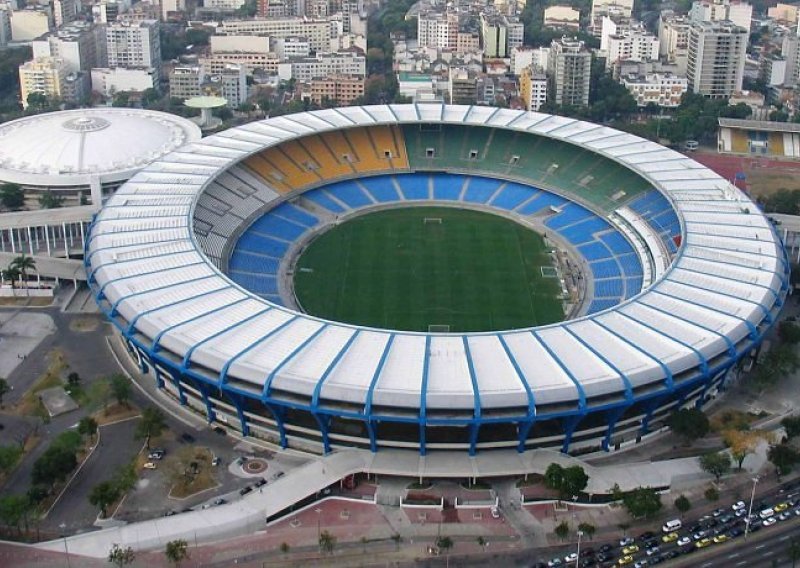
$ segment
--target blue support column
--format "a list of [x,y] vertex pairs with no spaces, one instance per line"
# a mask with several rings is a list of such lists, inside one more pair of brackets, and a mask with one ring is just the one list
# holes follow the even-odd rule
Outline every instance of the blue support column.
[[620,407],[610,410],[607,414],[607,418],[608,426],[607,431],[602,443],[602,447],[604,451],[608,452],[611,438],[615,430],[618,421],[630,406],[626,406],[624,407]]
[[187,404],[186,396],[182,385],[181,384],[177,374],[173,373],[170,373],[170,376],[176,389],[178,393],[179,401],[182,406],[186,406]]
[[377,453],[377,443],[376,438],[375,427],[371,419],[367,418],[365,422],[370,442],[370,449],[373,453]]
[[215,411],[208,395],[208,385],[201,381],[197,381],[196,384],[198,389],[201,393],[203,401],[206,407],[207,417],[208,422],[211,423],[215,421],[216,419]]
[[572,437],[578,425],[584,417],[584,414],[579,414],[566,417],[563,420],[563,427],[565,432],[565,436],[561,451],[563,453],[567,454],[571,443]]
[[156,381],[156,385],[159,390],[160,388],[160,390],[164,388],[164,383],[163,374],[159,369],[158,367],[154,365],[153,368]]
[[640,427],[640,436],[649,433],[649,424],[652,418],[653,413],[660,407],[667,396],[663,396],[652,399],[645,404],[645,414]]
[[526,442],[531,430],[535,423],[535,418],[527,421],[520,423],[519,428],[518,445],[517,449],[518,453],[523,453],[525,450],[525,446]]
[[321,415],[315,412],[314,411],[313,415],[317,422],[320,428],[323,444],[323,452],[325,456],[331,451],[330,447],[329,432],[329,428],[331,419],[330,416],[325,415]]
[[231,397],[236,407],[238,417],[240,421],[242,435],[246,437],[250,435],[249,425],[246,417],[244,413],[244,399],[243,395],[235,394],[230,394]]
[[285,416],[286,412],[283,407],[262,401],[269,410],[270,410],[275,420],[278,430],[281,448],[286,449],[288,446],[285,424]]

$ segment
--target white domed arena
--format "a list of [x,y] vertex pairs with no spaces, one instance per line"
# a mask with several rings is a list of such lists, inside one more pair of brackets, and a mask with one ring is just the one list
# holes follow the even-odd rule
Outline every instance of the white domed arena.
[[[579,454],[637,441],[662,426],[670,411],[691,405],[701,406],[723,389],[733,368],[757,346],[779,312],[788,290],[788,260],[773,226],[744,194],[714,172],[674,150],[601,125],[558,116],[478,106],[415,104],[330,109],[266,119],[190,142],[153,162],[122,186],[95,218],[85,253],[87,274],[99,305],[119,331],[141,366],[168,395],[243,434],[320,454],[336,448],[403,449],[422,454],[439,451],[483,452],[548,448]],[[292,285],[301,270],[296,258],[321,235],[376,213],[425,206],[474,211],[505,219],[545,237],[558,260],[558,278],[568,305],[561,322],[459,332],[433,326],[424,331],[338,321],[302,311]],[[356,290],[350,300],[357,305],[362,298]]]
[[201,137],[200,128],[190,121],[168,113],[128,108],[88,108],[47,113],[20,118],[0,125],[0,183],[13,183],[22,186],[28,199],[35,198],[43,192],[50,191],[72,204],[105,194],[111,193],[145,165]]

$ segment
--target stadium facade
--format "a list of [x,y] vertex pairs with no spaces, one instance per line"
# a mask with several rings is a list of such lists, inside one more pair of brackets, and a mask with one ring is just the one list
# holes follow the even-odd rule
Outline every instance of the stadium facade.
[[[675,151],[608,127],[557,116],[477,106],[418,104],[330,109],[268,119],[238,127],[189,144],[152,163],[120,188],[94,220],[85,253],[86,270],[98,303],[123,336],[132,355],[164,391],[214,420],[281,445],[324,453],[335,447],[402,448],[419,452],[551,448],[578,454],[638,439],[660,426],[672,410],[690,405],[701,406],[721,390],[741,359],[755,348],[774,321],[788,291],[788,260],[773,226],[744,194],[712,171]],[[429,334],[367,328],[326,321],[289,309],[279,275],[287,273],[287,252],[320,227],[378,207],[405,206],[417,203],[474,207],[507,215],[553,236],[582,268],[588,298],[581,316],[555,325],[490,333]],[[447,173],[460,174],[458,186],[448,184]]]

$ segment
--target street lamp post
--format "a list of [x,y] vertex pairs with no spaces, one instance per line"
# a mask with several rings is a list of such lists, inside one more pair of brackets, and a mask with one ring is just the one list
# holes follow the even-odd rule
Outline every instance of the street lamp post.
[[320,508],[316,508],[315,511],[317,514],[317,524],[318,542],[319,544],[321,537],[321,514],[322,510]]
[[757,477],[752,478],[753,484],[748,510],[748,514],[745,526],[744,539],[746,542],[749,531],[751,523],[752,512],[753,502],[757,484],[759,480],[758,475]]
[[577,545],[577,550],[576,554],[575,567],[578,568],[580,559],[580,553],[581,541],[582,537],[584,534],[584,532],[578,529],[577,534],[578,538]]
[[64,543],[67,568],[71,568],[71,564],[69,556],[68,545],[66,535],[66,524],[62,522],[59,526],[62,536]]

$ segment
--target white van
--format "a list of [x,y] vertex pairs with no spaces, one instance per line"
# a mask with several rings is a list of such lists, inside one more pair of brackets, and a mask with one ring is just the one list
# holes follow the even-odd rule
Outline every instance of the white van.
[[771,508],[770,508],[762,510],[759,514],[759,516],[762,520],[767,519],[774,516],[775,514],[774,510]]
[[662,530],[664,533],[668,533],[676,531],[682,529],[682,522],[678,519],[675,519],[668,521],[662,526]]

